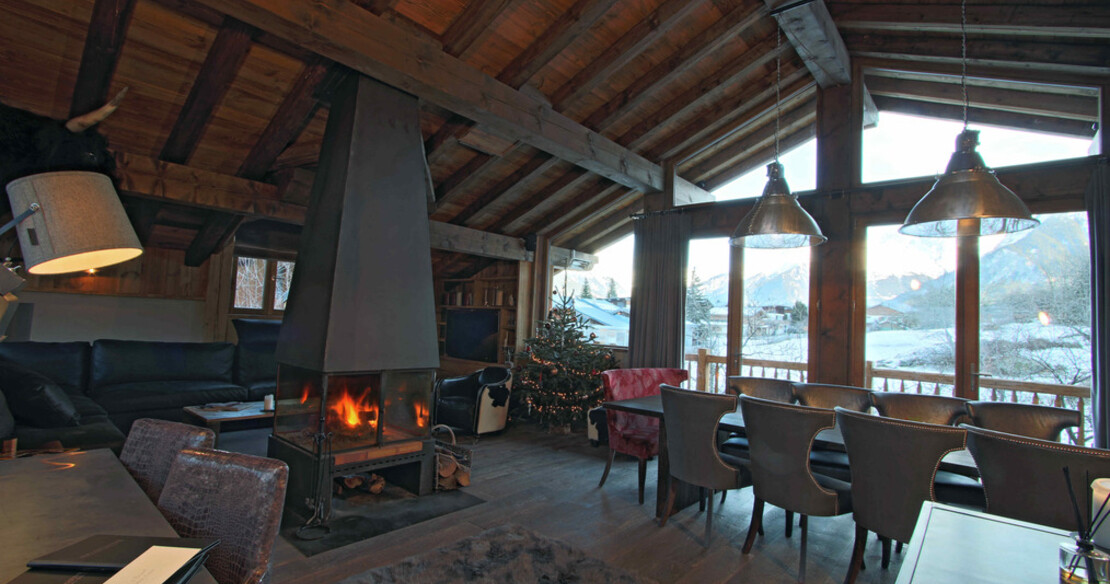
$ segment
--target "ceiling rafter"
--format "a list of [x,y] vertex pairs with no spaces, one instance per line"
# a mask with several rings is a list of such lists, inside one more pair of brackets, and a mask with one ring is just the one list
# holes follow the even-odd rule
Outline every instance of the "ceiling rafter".
[[[774,156],[774,145],[770,144],[762,149],[748,154],[737,164],[703,181],[707,189],[712,190],[724,185],[754,169],[764,165],[772,160]],[[779,152],[786,152],[811,140],[816,136],[816,124],[810,124],[804,126],[792,133],[780,135]]]
[[764,0],[788,40],[813,75],[819,86],[826,88],[851,83],[852,71],[849,54],[844,42],[824,2],[820,1],[804,3],[796,3],[792,0]]
[[[1047,94],[1029,91],[973,86],[969,86],[967,94],[971,105],[1008,112],[1097,122],[1098,114],[1098,98],[1060,94]],[[963,105],[963,94],[960,85],[952,83],[905,80],[866,76],[865,84],[873,96],[882,95],[892,97],[931,101],[937,103]]]
[[546,221],[543,226],[538,228],[536,232],[551,237],[560,235],[567,231],[575,228],[594,217],[605,214],[608,209],[619,204],[629,197],[638,196],[639,192],[611,183],[604,185],[599,185],[597,189],[592,189],[575,198],[572,212],[564,213],[550,221]]
[[[971,123],[1023,129],[1031,131],[1089,138],[1095,136],[1095,126],[1094,122],[988,109],[972,106],[968,111],[968,118]],[[963,104],[948,104],[884,95],[875,95],[874,99],[880,110],[919,116],[963,121]]]
[[110,84],[118,62],[120,49],[124,41],[134,6],[134,0],[95,0],[71,101],[69,117],[85,114],[103,105],[108,99]]
[[[1018,5],[974,4],[967,6],[967,31],[972,34],[998,35],[1010,38],[1017,36],[1065,36],[1075,38],[1110,38],[1110,16],[1104,8],[1099,6],[1051,5],[1041,3],[1036,5]],[[919,34],[932,32],[959,33],[961,20],[959,4],[904,4],[882,3],[859,4],[834,2],[828,7],[833,19],[841,30],[866,30],[905,31]]]
[[496,78],[511,87],[517,88],[523,85],[576,39],[591,28],[618,0],[578,0],[536,39],[505,67]]
[[500,232],[505,232],[509,226],[519,218],[532,211],[537,205],[550,199],[557,199],[564,194],[572,191],[592,176],[589,173],[578,167],[574,167],[569,170],[529,196],[526,200],[515,205],[500,216],[495,218],[491,221],[479,221],[474,227]]
[[472,0],[452,22],[441,37],[444,52],[454,56],[463,56],[514,0]]
[[452,224],[466,225],[469,220],[489,205],[503,196],[510,199],[520,194],[529,183],[563,161],[544,153],[539,153],[529,159],[512,173],[484,192],[450,220]]

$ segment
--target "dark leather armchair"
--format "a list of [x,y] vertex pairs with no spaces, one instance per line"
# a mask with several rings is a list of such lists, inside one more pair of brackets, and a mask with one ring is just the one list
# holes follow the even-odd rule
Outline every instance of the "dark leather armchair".
[[669,469],[668,497],[661,525],[665,525],[672,510],[677,479],[710,491],[708,495],[708,508],[706,513],[705,546],[709,546],[712,533],[713,503],[713,491],[741,488],[751,484],[751,476],[746,466],[748,461],[717,451],[715,446],[718,421],[723,415],[736,409],[736,397],[688,390],[664,384],[660,387],[666,434]]
[[932,424],[951,425],[967,421],[968,417],[966,404],[968,400],[952,397],[876,391],[871,395],[873,405],[881,416]]
[[851,486],[846,482],[811,471],[808,455],[816,435],[822,430],[835,427],[835,411],[789,404],[741,395],[739,399],[751,448],[750,467],[755,498],[751,522],[742,553],[749,553],[762,523],[764,502],[800,514],[801,544],[798,582],[804,581],[806,562],[808,516],[832,516],[852,512]]
[[979,427],[1042,440],[1058,441],[1062,430],[1079,426],[1081,417],[1078,411],[1061,408],[1028,404],[986,401],[971,401],[966,405],[973,425]]
[[119,457],[120,461],[152,501],[157,503],[172,465],[178,453],[187,448],[213,448],[215,443],[215,433],[210,429],[174,422],[143,418],[133,423]]
[[504,367],[491,366],[463,377],[445,378],[438,381],[434,389],[435,412],[435,423],[443,424],[479,435],[502,430],[506,427],[511,386],[511,371]]
[[771,378],[743,376],[728,376],[728,391],[735,395],[744,395],[788,403],[792,403],[794,399],[794,383],[788,380]]
[[[837,407],[859,412],[869,412],[872,406],[872,390],[850,386],[815,383],[794,383],[795,397],[800,405],[831,410]],[[847,454],[841,451],[818,448],[813,448],[810,458],[813,471],[846,481],[850,480],[850,474]]]
[[967,432],[967,445],[980,471],[987,498],[986,512],[1070,531],[1076,530],[1076,519],[1062,470],[1066,466],[1070,469],[1074,494],[1076,501],[1086,501],[1089,485],[1086,480],[1088,473],[1091,478],[1110,476],[1110,451],[1068,445],[1046,440],[1040,440],[966,425],[962,425]]
[[876,532],[882,544],[882,568],[889,566],[891,540],[907,543],[912,535],[923,501],[935,501],[933,485],[934,476],[944,455],[951,451],[964,449],[967,432],[955,427],[879,417],[836,408],[836,418],[851,462],[853,512],[856,525],[854,550],[845,584],[854,582],[861,568],[868,532]]

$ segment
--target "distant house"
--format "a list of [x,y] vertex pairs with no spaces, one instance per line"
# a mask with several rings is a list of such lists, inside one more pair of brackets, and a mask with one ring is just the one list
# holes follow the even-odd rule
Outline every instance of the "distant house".
[[900,330],[906,328],[906,314],[902,312],[881,304],[867,308],[866,314],[866,322],[868,330]]
[[621,307],[606,300],[593,298],[574,298],[574,307],[577,313],[589,322],[592,332],[597,335],[596,343],[607,345],[628,346],[629,320],[627,313],[627,308]]

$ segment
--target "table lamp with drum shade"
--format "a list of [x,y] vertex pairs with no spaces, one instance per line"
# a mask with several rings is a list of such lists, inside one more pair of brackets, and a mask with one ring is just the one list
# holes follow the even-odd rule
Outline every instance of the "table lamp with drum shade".
[[138,257],[143,250],[138,238],[128,219],[110,178],[103,174],[83,171],[57,171],[26,176],[7,183],[7,190],[14,217],[12,221],[0,228],[0,234],[16,226],[27,272],[36,275],[62,274],[109,266]]

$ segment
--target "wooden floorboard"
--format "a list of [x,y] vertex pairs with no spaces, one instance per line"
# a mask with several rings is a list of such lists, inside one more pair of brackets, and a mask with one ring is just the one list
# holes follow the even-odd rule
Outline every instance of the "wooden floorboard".
[[[662,529],[653,517],[655,462],[648,464],[649,479],[643,506],[637,504],[637,461],[618,455],[605,487],[597,488],[607,454],[606,447],[592,448],[582,434],[550,435],[530,424],[516,423],[500,435],[483,437],[472,445],[464,436],[459,442],[474,449],[473,482],[466,490],[486,502],[461,511],[308,558],[279,536],[274,551],[273,584],[326,584],[418,554],[501,525],[516,524],[551,538],[562,540],[602,560],[659,583],[704,583],[726,582],[761,583],[794,582],[797,577],[800,533],[796,524],[792,539],[784,536],[784,512],[768,506],[764,518],[766,536],[758,539],[750,555],[740,553],[750,518],[752,502],[751,488],[730,492],[724,505],[714,504],[714,535],[710,547],[704,547],[705,514],[696,505],[676,513]],[[837,518],[810,518],[808,582],[823,584],[843,581],[851,552],[854,526],[850,515]],[[894,583],[902,556],[894,554],[889,570],[880,570],[880,546],[872,535],[866,554],[867,566],[857,583]]]

